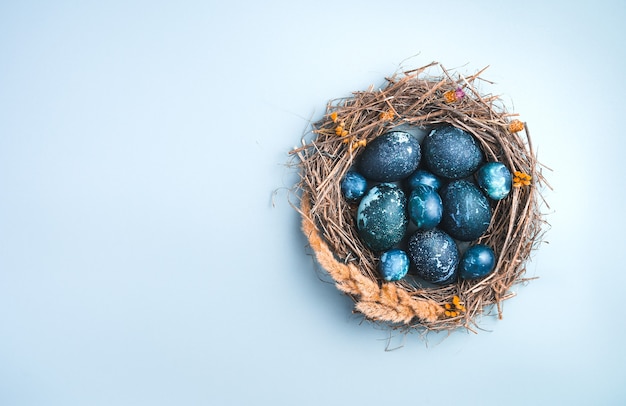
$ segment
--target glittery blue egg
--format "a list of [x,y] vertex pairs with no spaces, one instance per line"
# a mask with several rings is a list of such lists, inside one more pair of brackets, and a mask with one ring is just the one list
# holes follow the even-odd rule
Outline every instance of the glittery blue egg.
[[397,249],[392,249],[381,254],[378,269],[385,281],[397,281],[405,277],[409,269],[409,259],[407,255],[403,250]]
[[413,267],[412,272],[422,279],[428,282],[442,285],[450,283],[456,279],[459,260],[459,255],[456,243],[449,235],[437,228],[424,231],[419,230],[410,237],[408,244],[408,254]]
[[421,184],[423,185],[417,185],[412,191],[408,200],[408,205],[409,217],[418,228],[419,229],[431,229],[437,226],[441,219],[443,207],[441,198],[440,197],[436,190],[431,187]]
[[363,243],[373,251],[383,251],[391,248],[403,239],[408,223],[408,217],[406,212],[407,200],[403,191],[399,187],[394,184],[388,183],[382,183],[371,188],[360,201],[357,211],[357,231]]
[[367,190],[367,181],[365,177],[358,173],[354,171],[348,171],[342,180],[341,185],[341,189],[344,196],[347,201],[351,202],[356,202],[364,195]]
[[439,190],[442,184],[441,179],[437,176],[430,172],[422,169],[418,169],[410,175],[405,181],[408,188],[412,190],[419,185],[426,185],[431,187],[435,189],[435,190]]
[[476,239],[482,235],[488,228],[491,220],[491,210],[488,199],[485,196],[474,184],[465,180],[458,180],[450,183],[443,188],[440,195],[443,203],[443,212],[440,227],[447,232],[453,237],[462,241],[471,241]]
[[483,154],[478,144],[472,135],[458,128],[451,126],[443,126],[432,131],[425,138],[423,142],[423,150],[425,165],[435,174],[450,179],[461,179],[473,174],[483,161]]
[[511,173],[505,165],[499,162],[489,162],[480,167],[476,173],[476,178],[479,186],[491,199],[498,200],[504,199],[511,192],[512,182],[512,177]]
[[489,246],[482,244],[477,244],[467,249],[463,255],[459,267],[459,273],[461,278],[469,280],[470,279],[477,279],[486,276],[492,272],[495,266],[495,255],[493,251]]
[[407,132],[399,131],[393,131],[381,135],[369,143],[367,145],[360,156],[358,164],[359,171],[368,179],[375,181],[386,182],[391,182],[400,180],[405,178],[414,171],[418,167],[421,157],[421,148],[418,140]]

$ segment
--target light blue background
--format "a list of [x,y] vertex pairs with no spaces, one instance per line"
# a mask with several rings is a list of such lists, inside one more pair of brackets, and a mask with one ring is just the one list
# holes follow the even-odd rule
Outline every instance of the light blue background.
[[[626,403],[624,296],[624,148],[626,5],[620,1],[581,2],[357,1],[280,2],[21,1],[0,3],[0,405],[208,405],[465,404],[469,405],[578,404],[613,405]],[[546,174],[555,190],[546,194],[551,230],[528,266],[528,275],[541,278],[515,290],[519,295],[504,304],[505,319],[482,318],[481,325],[490,332],[419,337],[394,335],[351,314],[351,301],[339,293],[309,257],[287,191],[297,179],[287,154],[307,129],[308,121],[321,117],[326,101],[377,85],[401,66],[415,68],[435,60],[468,75],[489,64],[485,77],[497,83],[487,89],[502,96],[529,126],[541,161],[555,171]]]

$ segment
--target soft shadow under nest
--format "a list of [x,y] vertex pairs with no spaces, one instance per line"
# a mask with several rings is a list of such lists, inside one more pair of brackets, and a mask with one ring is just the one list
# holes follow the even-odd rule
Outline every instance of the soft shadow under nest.
[[[524,281],[525,263],[541,239],[545,222],[539,209],[543,202],[539,188],[547,184],[535,155],[526,124],[523,131],[511,132],[511,114],[507,112],[498,96],[479,94],[476,85],[482,71],[469,77],[451,74],[437,62],[423,67],[387,78],[383,89],[356,92],[350,97],[329,102],[324,118],[313,125],[314,139],[290,152],[299,158],[300,180],[300,212],[302,216],[302,227],[319,262],[329,273],[339,289],[354,298],[356,310],[370,320],[388,324],[394,328],[429,330],[451,330],[462,327],[475,331],[476,317],[489,311],[496,305],[498,316],[502,316],[501,302],[513,296],[510,286]],[[409,279],[390,283],[382,281],[377,270],[378,257],[361,243],[355,227],[355,207],[344,200],[340,187],[341,180],[367,142],[401,124],[427,128],[448,123],[471,133],[479,141],[487,161],[500,161],[512,171],[520,171],[532,176],[531,186],[513,188],[508,197],[493,204],[493,216],[488,230],[477,242],[491,246],[496,254],[496,269],[488,277],[475,281],[461,281],[445,286],[426,287]],[[463,305],[463,311],[453,317],[445,314],[445,306],[459,300]],[[460,91],[463,97],[456,99],[447,96]],[[439,76],[430,75],[431,69],[438,69]]]

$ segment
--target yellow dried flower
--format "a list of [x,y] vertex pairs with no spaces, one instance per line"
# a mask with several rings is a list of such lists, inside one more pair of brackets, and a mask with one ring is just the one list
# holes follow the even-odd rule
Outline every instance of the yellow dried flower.
[[451,90],[446,92],[443,94],[446,103],[452,103],[456,101],[456,96],[454,91]]
[[524,123],[519,120],[514,120],[510,122],[509,126],[509,130],[511,133],[515,133],[523,130],[524,128]]
[[362,139],[355,142],[351,145],[351,151],[353,151],[357,148],[359,147],[366,146],[368,140]]
[[466,311],[465,307],[461,302],[459,297],[455,295],[454,297],[453,295],[452,303],[445,303],[444,306],[445,309],[444,314],[448,317],[456,317],[460,315],[461,313]]
[[460,100],[465,97],[465,93],[461,87],[459,87],[455,90],[451,90],[444,93],[444,100],[448,103],[452,103],[457,101]]
[[344,128],[345,124],[345,122],[344,121],[340,121],[338,125],[337,125],[335,129],[335,133],[336,135],[344,137],[348,135],[348,131]]
[[338,116],[337,112],[332,112],[334,113],[331,113],[330,117],[332,121],[336,123],[338,118]]
[[380,113],[380,119],[384,121],[390,121],[394,119],[395,115],[394,111],[391,109],[387,109],[389,110]]
[[520,171],[516,171],[514,172],[513,181],[513,187],[529,186],[531,183],[532,178],[530,175]]

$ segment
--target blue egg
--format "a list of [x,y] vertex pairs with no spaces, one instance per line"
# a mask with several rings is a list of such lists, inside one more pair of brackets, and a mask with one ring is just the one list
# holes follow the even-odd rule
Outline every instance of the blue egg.
[[424,231],[419,230],[410,237],[408,244],[408,254],[414,268],[413,272],[422,279],[428,282],[442,285],[450,283],[456,279],[459,260],[459,254],[455,241],[446,233],[438,229],[433,229]]
[[365,177],[358,173],[354,171],[348,171],[344,177],[341,183],[341,189],[344,196],[349,202],[356,202],[364,195],[367,190],[367,181]]
[[358,164],[359,172],[369,179],[374,181],[387,182],[397,181],[405,178],[414,171],[418,167],[421,157],[421,148],[418,140],[407,132],[399,131],[393,131],[381,135],[366,145],[360,156]]
[[512,175],[505,165],[499,162],[489,162],[480,167],[476,173],[476,178],[479,186],[491,199],[498,200],[504,199],[511,192],[512,182]]
[[392,249],[381,254],[378,268],[382,276],[385,281],[397,281],[405,277],[409,269],[409,260],[407,255],[403,250],[397,249]]
[[468,280],[481,278],[488,275],[494,270],[495,264],[495,255],[493,251],[489,246],[482,244],[477,244],[467,249],[463,256],[459,265],[459,273],[461,278]]
[[450,183],[441,190],[441,197],[443,205],[443,212],[440,227],[447,232],[453,237],[462,241],[471,241],[476,239],[482,235],[489,227],[491,220],[491,209],[487,197],[471,182],[464,180],[458,180]]
[[450,179],[461,179],[473,174],[483,161],[483,154],[478,144],[472,135],[458,128],[451,126],[443,126],[432,131],[425,138],[423,142],[423,147],[424,161],[426,165],[434,174]]
[[357,229],[359,236],[364,244],[373,251],[381,251],[388,250],[401,241],[405,234],[408,223],[408,217],[406,212],[407,200],[403,191],[399,187],[394,184],[388,183],[382,183],[371,188],[360,201],[357,211]]
[[432,173],[423,169],[419,169],[414,172],[405,180],[407,185],[409,189],[413,189],[419,185],[426,185],[431,187],[435,189],[435,190],[439,190],[442,184],[441,179]]
[[443,208],[442,201],[436,190],[429,186],[423,185],[419,185],[413,189],[408,200],[408,206],[409,216],[418,229],[431,229],[437,226],[441,220]]

